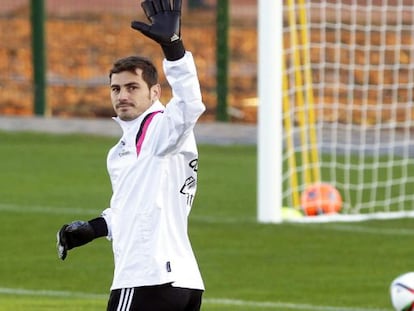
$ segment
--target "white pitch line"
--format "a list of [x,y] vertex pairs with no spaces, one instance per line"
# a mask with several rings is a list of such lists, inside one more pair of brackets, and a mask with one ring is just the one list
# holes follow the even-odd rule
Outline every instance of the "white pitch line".
[[21,296],[28,296],[51,297],[63,297],[91,299],[104,299],[108,297],[108,295],[100,294],[85,293],[66,291],[42,290],[33,290],[18,288],[6,288],[0,287],[0,294],[14,295]]
[[[414,235],[414,229],[394,228],[387,229],[385,228],[367,227],[360,224],[360,222],[356,223],[328,223],[321,225],[318,223],[317,225],[310,223],[296,223],[292,222],[286,225],[297,226],[306,226],[310,229],[314,228],[319,230],[320,229],[349,232],[380,235],[388,235],[407,236]],[[71,215],[100,215],[104,208],[102,210],[94,209],[87,209],[63,207],[43,206],[34,206],[3,203],[0,202],[0,211],[5,211],[9,212],[22,213],[48,214]],[[217,224],[252,224],[257,222],[253,218],[241,217],[224,217],[204,216],[192,215],[191,219],[199,222]]]
[[[253,307],[269,309],[284,309],[308,311],[388,311],[388,309],[374,308],[344,307],[326,306],[321,306],[309,304],[301,304],[281,302],[257,301],[249,301],[236,299],[220,298],[203,298],[203,304],[232,306],[237,307]],[[6,288],[0,287],[0,294],[8,295],[29,296],[71,298],[94,299],[107,299],[110,295],[102,294],[85,293],[66,291],[42,290],[33,290],[17,288]]]
[[[307,224],[309,229],[328,230],[340,231],[347,232],[368,234],[379,235],[390,235],[409,236],[414,235],[414,230],[405,228],[391,228],[375,227],[371,227],[360,225],[360,222],[356,223],[351,223],[345,224],[333,223],[331,224],[327,223],[321,226],[314,226],[311,224]],[[299,225],[297,224],[291,223],[291,225]],[[305,224],[300,224],[301,227]]]
[[72,208],[44,206],[34,206],[20,205],[14,204],[0,203],[0,211],[4,211],[20,213],[27,213],[50,214],[58,214],[81,215],[99,215],[103,210],[90,209]]
[[302,304],[282,302],[268,302],[249,301],[233,299],[222,299],[208,298],[203,300],[203,302],[208,304],[227,305],[244,307],[249,306],[253,307],[273,309],[275,308],[280,309],[302,310],[313,311],[389,311],[388,309],[372,308],[346,307],[325,306],[321,306],[309,304]]
[[[69,215],[100,215],[104,209],[100,210],[96,209],[89,209],[73,208],[63,207],[41,206],[34,206],[13,204],[3,203],[0,202],[0,211],[4,211],[18,213],[50,214]],[[190,216],[195,220],[206,223],[255,223],[254,219],[242,218],[230,218],[202,216]]]

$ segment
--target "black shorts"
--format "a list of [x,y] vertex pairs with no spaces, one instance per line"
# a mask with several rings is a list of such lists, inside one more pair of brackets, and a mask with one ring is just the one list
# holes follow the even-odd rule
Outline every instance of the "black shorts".
[[168,284],[119,289],[111,291],[109,300],[108,302],[107,311],[199,311],[201,307],[202,293],[204,292],[201,290],[173,287],[170,283]]

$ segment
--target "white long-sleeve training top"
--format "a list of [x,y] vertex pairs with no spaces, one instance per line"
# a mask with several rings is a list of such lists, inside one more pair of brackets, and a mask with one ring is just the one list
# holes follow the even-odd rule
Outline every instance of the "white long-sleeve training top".
[[[187,51],[184,57],[176,61],[163,60],[163,68],[167,79],[173,91],[172,100],[165,106],[157,101],[138,118],[127,122],[114,117],[124,131],[120,140],[108,153],[107,166],[112,185],[113,194],[108,208],[102,214],[108,226],[108,237],[112,242],[115,267],[111,290],[115,289],[162,284],[172,282],[173,286],[204,290],[202,278],[187,234],[187,221],[196,192],[198,153],[193,131],[194,125],[205,109],[202,99],[194,61],[191,53]],[[137,132],[141,132],[137,141]]]

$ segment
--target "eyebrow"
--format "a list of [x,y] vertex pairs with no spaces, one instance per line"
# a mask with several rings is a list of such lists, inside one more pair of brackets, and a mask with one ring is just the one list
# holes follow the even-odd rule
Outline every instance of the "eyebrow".
[[[137,86],[141,85],[137,82],[130,82],[123,85],[123,86],[127,87],[130,86],[139,85]],[[110,87],[119,86],[121,85],[118,84],[111,84]]]

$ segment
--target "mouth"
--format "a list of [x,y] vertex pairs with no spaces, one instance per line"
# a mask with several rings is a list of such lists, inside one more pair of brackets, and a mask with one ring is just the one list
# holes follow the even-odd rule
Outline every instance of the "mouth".
[[121,104],[117,104],[116,107],[118,109],[126,109],[132,107],[133,107],[133,105],[129,103],[119,103]]

